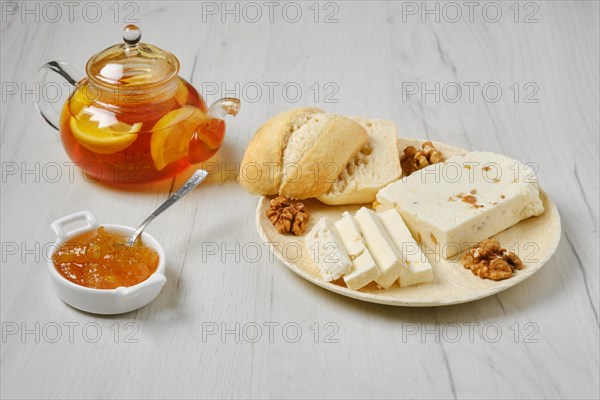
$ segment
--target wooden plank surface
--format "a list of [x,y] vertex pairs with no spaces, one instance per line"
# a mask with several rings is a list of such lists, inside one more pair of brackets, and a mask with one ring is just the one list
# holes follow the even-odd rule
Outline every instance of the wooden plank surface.
[[[474,2],[473,8],[462,3],[356,1],[267,3],[173,1],[169,2],[77,3],[70,19],[68,6],[59,1],[60,17],[43,2],[2,2],[1,45],[1,156],[2,162],[1,211],[1,398],[189,398],[193,397],[264,398],[465,398],[597,398],[599,394],[598,314],[599,294],[598,202],[599,198],[599,5],[595,1]],[[325,291],[302,280],[272,259],[255,231],[254,212],[257,199],[235,184],[235,170],[254,131],[273,113],[301,105],[314,105],[335,112],[395,120],[401,136],[428,138],[472,149],[495,151],[538,166],[541,184],[559,207],[564,231],[557,253],[541,272],[516,287],[472,304],[430,309],[394,308],[358,302]],[[119,41],[124,23],[138,21],[145,41],[175,53],[182,64],[181,75],[203,91],[208,102],[229,94],[243,99],[241,114],[229,123],[225,145],[207,165],[214,172],[209,181],[147,228],[167,250],[167,283],[158,299],[141,310],[112,318],[84,314],[61,303],[51,288],[42,251],[54,239],[47,225],[55,219],[83,208],[92,211],[101,222],[136,225],[185,180],[186,176],[133,189],[118,189],[87,181],[68,161],[57,135],[37,114],[31,90],[38,67],[50,60],[66,60],[81,72],[90,55]]]

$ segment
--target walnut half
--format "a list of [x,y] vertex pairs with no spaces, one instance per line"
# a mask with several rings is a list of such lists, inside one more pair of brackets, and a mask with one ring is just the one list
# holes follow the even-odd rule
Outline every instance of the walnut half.
[[404,149],[404,153],[401,157],[400,162],[402,170],[406,177],[416,171],[436,163],[444,161],[442,154],[433,145],[431,141],[425,141],[421,146],[423,150],[418,150],[414,146],[409,146]]
[[476,275],[483,279],[501,280],[509,278],[513,275],[514,271],[523,269],[524,265],[518,256],[514,253],[502,248],[498,240],[494,239],[485,239],[465,254],[461,260],[465,268],[469,269]]
[[270,201],[269,207],[266,211],[266,215],[279,233],[284,234],[290,232],[297,236],[301,235],[306,231],[306,227],[309,219],[309,215],[304,206],[303,203],[297,202],[293,204],[285,196],[278,196]]

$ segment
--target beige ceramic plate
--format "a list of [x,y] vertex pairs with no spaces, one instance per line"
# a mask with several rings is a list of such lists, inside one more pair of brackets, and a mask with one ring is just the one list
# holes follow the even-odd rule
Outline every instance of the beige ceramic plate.
[[[497,282],[476,277],[460,263],[460,256],[455,256],[450,260],[427,255],[435,275],[432,283],[400,288],[397,284],[386,290],[378,289],[373,283],[358,291],[351,290],[345,287],[342,280],[333,283],[324,281],[305,246],[303,237],[279,234],[264,215],[270,199],[263,196],[258,202],[256,219],[258,231],[264,241],[271,243],[275,255],[292,271],[313,283],[326,289],[350,297],[369,302],[399,306],[436,306],[463,303],[486,297],[518,284],[538,271],[548,260],[556,250],[561,234],[560,218],[556,207],[546,193],[541,192],[545,212],[540,216],[527,219],[494,236],[505,247],[516,252],[527,266],[509,279]],[[336,221],[344,211],[355,212],[361,205],[343,206],[327,206],[316,200],[303,201],[310,213],[310,222],[307,229],[307,233],[321,217],[328,216]],[[465,153],[463,149],[434,142],[435,146],[447,157]],[[422,140],[410,139],[399,139],[399,148],[402,149],[409,145],[419,146]]]

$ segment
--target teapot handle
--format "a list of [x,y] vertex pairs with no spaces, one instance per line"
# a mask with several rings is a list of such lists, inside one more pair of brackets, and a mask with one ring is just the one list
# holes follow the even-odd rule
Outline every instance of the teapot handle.
[[58,99],[49,99],[45,98],[45,89],[48,84],[48,76],[50,72],[56,73],[66,80],[70,84],[75,88],[78,81],[75,77],[80,75],[67,63],[60,61],[51,61],[42,66],[37,73],[35,85],[37,92],[35,98],[36,106],[40,114],[49,125],[58,130],[60,122],[60,107],[57,108],[56,104],[63,105],[62,98]]

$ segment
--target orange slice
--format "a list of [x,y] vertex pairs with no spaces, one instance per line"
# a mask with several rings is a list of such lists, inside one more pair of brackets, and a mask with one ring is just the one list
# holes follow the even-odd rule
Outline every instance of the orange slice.
[[151,146],[151,155],[157,170],[162,170],[169,164],[182,158],[188,155],[190,141],[196,129],[202,122],[204,118],[204,114],[199,108],[188,105],[170,112],[164,116],[156,123],[152,129]]
[[71,131],[76,140],[84,147],[91,151],[101,154],[112,154],[123,150],[130,146],[137,138],[137,133],[141,130],[142,123],[135,123],[131,125],[117,120],[115,116],[109,111],[93,107],[82,107],[76,116],[69,119]]

